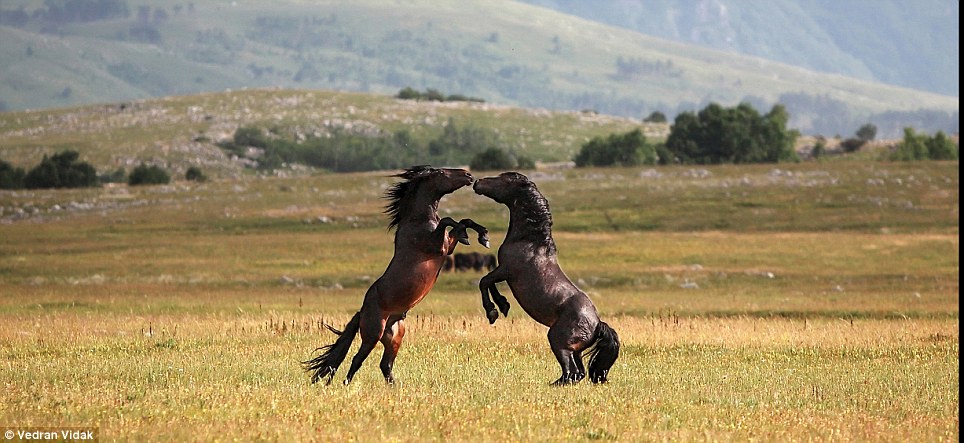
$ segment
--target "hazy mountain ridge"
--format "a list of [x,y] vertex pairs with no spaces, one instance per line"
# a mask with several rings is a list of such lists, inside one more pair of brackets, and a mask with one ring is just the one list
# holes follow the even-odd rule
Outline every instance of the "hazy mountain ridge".
[[[957,131],[957,98],[809,71],[786,65],[656,38],[516,2],[452,1],[426,2],[414,1],[276,2],[270,10],[255,2],[184,3],[172,0],[155,2],[150,6],[113,0],[128,7],[128,15],[57,25],[34,18],[17,28],[0,25],[0,105],[7,109],[44,108],[251,87],[272,86],[366,91],[390,94],[406,86],[481,97],[490,102],[551,109],[590,110],[640,119],[656,109],[670,115],[687,110],[698,110],[712,100],[729,106],[743,100],[763,109],[779,101],[786,104],[792,116],[791,125],[807,132],[848,135],[861,124],[878,118],[882,135],[890,135],[908,123],[925,130]],[[27,12],[43,6],[41,1],[21,1]],[[18,7],[5,1],[4,11]]]
[[657,1],[605,0],[594,2],[574,0],[521,0],[528,3],[548,7],[562,12],[672,40],[761,57],[823,72],[835,73],[861,79],[881,82],[953,96],[959,95],[959,17],[959,2],[951,0],[929,0],[910,3],[896,0],[860,1],[816,0],[781,0],[762,2],[723,0]]

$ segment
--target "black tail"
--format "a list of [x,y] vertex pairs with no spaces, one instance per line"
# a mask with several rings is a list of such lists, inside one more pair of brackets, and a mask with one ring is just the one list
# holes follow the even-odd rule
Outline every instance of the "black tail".
[[589,360],[588,375],[591,382],[596,383],[606,383],[608,380],[608,372],[618,358],[620,345],[618,334],[608,324],[600,321],[597,326],[595,332],[596,339],[592,348],[588,353]]
[[321,354],[309,360],[301,362],[304,370],[309,372],[314,371],[311,378],[311,382],[315,383],[324,377],[328,377],[326,384],[330,384],[335,373],[340,365],[345,359],[352,343],[359,330],[360,318],[360,311],[352,317],[343,331],[339,331],[326,324],[325,326],[332,332],[339,336],[333,344],[318,348],[314,351],[323,351]]

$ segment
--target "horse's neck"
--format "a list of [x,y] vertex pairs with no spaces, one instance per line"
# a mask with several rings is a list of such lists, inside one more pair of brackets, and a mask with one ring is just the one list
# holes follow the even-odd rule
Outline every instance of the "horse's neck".
[[440,199],[428,194],[420,194],[412,196],[410,201],[406,202],[404,210],[404,217],[401,218],[403,222],[412,222],[416,223],[427,222],[431,222],[437,224],[439,220],[437,210]]
[[554,253],[555,249],[554,242],[551,235],[551,220],[547,214],[542,214],[533,210],[534,208],[517,203],[510,207],[510,218],[509,227],[506,236],[506,240],[527,241],[536,242],[548,247],[550,252]]

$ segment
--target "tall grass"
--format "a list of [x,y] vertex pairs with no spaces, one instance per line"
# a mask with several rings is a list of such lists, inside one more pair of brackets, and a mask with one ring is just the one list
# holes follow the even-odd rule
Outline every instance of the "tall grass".
[[[385,386],[377,369],[378,348],[350,386],[312,386],[297,363],[334,338],[322,325],[343,326],[359,307],[364,290],[389,262],[392,248],[379,197],[391,180],[384,173],[236,180],[160,187],[0,192],[0,409],[3,426],[97,426],[102,438],[113,440],[486,440],[938,441],[959,439],[959,232],[958,167],[956,163],[846,164],[693,168],[686,167],[530,172],[551,202],[562,268],[594,299],[602,317],[618,331],[624,346],[607,386],[548,387],[558,374],[544,331],[515,305],[508,316],[489,327],[480,307],[476,273],[443,274],[433,292],[408,315],[408,332],[395,368],[397,386]],[[500,245],[508,217],[497,204],[462,190],[441,201],[443,215],[473,218],[492,228],[492,245]],[[633,222],[633,217],[658,219],[659,224]]]

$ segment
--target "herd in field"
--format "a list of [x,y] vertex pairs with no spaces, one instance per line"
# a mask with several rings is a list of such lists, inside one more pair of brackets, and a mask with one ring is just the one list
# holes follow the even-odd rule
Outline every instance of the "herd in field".
[[[619,354],[620,343],[616,331],[600,319],[590,298],[571,281],[558,264],[556,246],[552,236],[552,219],[547,200],[527,176],[514,172],[506,172],[497,176],[475,179],[467,170],[414,166],[395,176],[402,179],[387,190],[385,197],[388,201],[385,212],[389,217],[389,229],[395,229],[394,254],[385,271],[368,289],[359,310],[342,330],[327,326],[337,337],[336,342],[316,349],[317,355],[301,363],[314,383],[324,379],[330,384],[336,372],[347,356],[356,335],[361,336],[361,344],[352,360],[344,383],[348,384],[379,342],[385,347],[379,366],[387,383],[394,383],[392,369],[403,340],[406,314],[429,293],[443,270],[489,270],[479,281],[482,305],[490,324],[509,313],[510,303],[497,288],[496,283],[506,282],[518,304],[531,318],[547,327],[549,345],[560,366],[561,376],[552,384],[561,385],[575,384],[587,377],[594,383],[604,383]],[[488,229],[468,218],[457,221],[449,217],[439,218],[438,205],[441,197],[471,185],[475,192],[509,208],[510,219],[506,236],[496,256],[489,254],[454,254],[458,243],[470,244],[467,230],[475,230],[479,244],[489,248]]]

